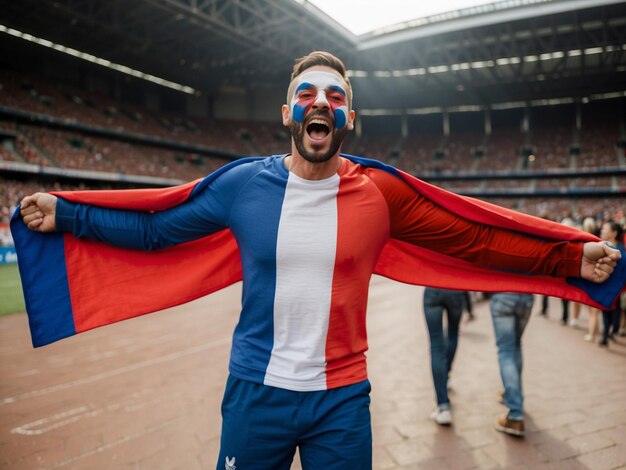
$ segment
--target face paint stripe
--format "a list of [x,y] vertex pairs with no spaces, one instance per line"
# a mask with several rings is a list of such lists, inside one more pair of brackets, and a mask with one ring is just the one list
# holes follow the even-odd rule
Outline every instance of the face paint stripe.
[[341,94],[346,97],[346,93],[344,89],[338,86],[332,85],[328,87],[329,90],[340,93]]
[[298,123],[302,123],[304,119],[304,116],[308,107],[309,106],[303,106],[296,104],[294,104],[292,113],[293,117],[293,120]]
[[300,91],[307,90],[315,87],[314,86],[314,85],[308,82],[303,82],[303,83],[299,85],[295,91],[296,96]]
[[341,129],[346,125],[347,121],[347,108],[345,107],[340,107],[334,110],[335,126],[337,129]]

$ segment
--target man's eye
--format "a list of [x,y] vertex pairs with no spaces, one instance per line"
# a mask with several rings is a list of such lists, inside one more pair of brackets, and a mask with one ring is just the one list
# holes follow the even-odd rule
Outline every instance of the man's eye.
[[312,98],[314,95],[311,93],[302,93],[298,96],[301,98],[305,99]]

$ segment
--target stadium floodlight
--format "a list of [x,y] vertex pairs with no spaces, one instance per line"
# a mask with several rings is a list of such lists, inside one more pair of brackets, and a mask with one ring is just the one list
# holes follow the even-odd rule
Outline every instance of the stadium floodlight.
[[358,111],[361,116],[383,116],[402,115],[404,110],[399,109],[363,109]]
[[600,100],[613,99],[617,98],[626,97],[626,91],[617,91],[619,92],[604,93],[596,94],[592,94],[590,97],[591,100]]
[[490,60],[485,60],[487,61],[479,61],[471,62],[470,64],[473,69],[485,68],[495,66],[494,61]]
[[557,52],[544,53],[539,55],[539,60],[544,61],[554,59],[563,58],[566,54],[562,51],[555,51]]
[[407,70],[407,75],[411,76],[420,75],[425,75],[426,73],[426,69],[424,68],[413,68]]
[[431,73],[444,73],[449,71],[449,67],[446,65],[442,65],[438,66],[428,67],[428,72]]
[[194,88],[165,79],[119,64],[110,61],[106,59],[100,58],[88,53],[84,52],[40,38],[0,24],[0,31],[10,35],[66,54],[134,77],[148,81],[155,84],[189,94],[193,95],[198,92]]
[[485,108],[484,106],[478,105],[462,105],[460,106],[456,106],[447,108],[447,111],[453,113],[475,112],[479,112],[484,110]]
[[[395,77],[405,77],[412,76],[425,75],[428,71],[424,68],[413,68],[415,69],[400,70],[396,70],[392,71],[392,76]],[[439,71],[442,72],[443,70]]]
[[435,74],[451,72],[457,72],[463,70],[487,68],[498,66],[507,66],[520,64],[522,62],[529,63],[550,61],[567,57],[575,57],[583,55],[592,55],[607,52],[616,52],[622,50],[626,50],[626,45],[614,46],[597,47],[582,49],[576,49],[564,51],[556,51],[544,53],[537,55],[532,54],[521,57],[504,57],[493,59],[459,63],[434,65],[423,68],[416,68],[390,71],[386,70],[380,70],[371,72],[359,70],[360,71],[347,71],[348,77],[365,78],[372,76],[379,78],[394,78],[429,74]]
[[597,54],[605,52],[604,51],[602,47],[592,47],[594,48],[590,48],[584,49],[584,54],[586,55],[590,55]]
[[570,104],[575,102],[575,99],[572,97],[566,97],[562,98],[543,99],[531,100],[530,105],[534,107],[541,106],[552,106],[566,104]]
[[495,103],[490,106],[492,110],[506,110],[510,109],[523,108],[527,106],[527,103],[522,101],[517,101],[519,102],[511,102]]
[[346,74],[348,77],[358,77],[362,78],[370,76],[369,75],[367,71],[355,70],[348,70],[347,69]]
[[465,62],[464,63],[452,64],[451,66],[451,70],[455,71],[462,70],[468,70],[472,67],[471,66],[469,63]]
[[441,107],[426,107],[422,108],[411,108],[406,110],[406,114],[411,115],[419,115],[438,114],[443,112],[445,110]]

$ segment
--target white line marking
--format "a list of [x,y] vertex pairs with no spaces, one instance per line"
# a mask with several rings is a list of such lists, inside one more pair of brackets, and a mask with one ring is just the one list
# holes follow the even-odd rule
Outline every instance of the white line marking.
[[50,467],[48,467],[44,470],[52,470],[66,466],[86,457],[103,452],[113,447],[156,432],[164,428],[177,421],[184,419],[188,419],[188,416],[179,416],[156,426],[146,428],[144,431],[123,437],[104,445],[62,461]]
[[104,413],[118,410],[122,410],[126,412],[133,412],[149,406],[156,405],[165,401],[170,400],[180,395],[179,393],[164,396],[160,395],[150,400],[143,401],[143,396],[152,392],[152,389],[147,389],[140,392],[134,393],[126,399],[120,402],[108,405],[106,407],[98,409],[91,405],[87,405],[72,409],[22,425],[11,430],[11,433],[32,436],[40,435],[45,433],[88,418],[92,418]]
[[40,396],[52,393],[104,379],[158,364],[174,360],[225,344],[227,344],[231,341],[231,337],[224,337],[211,342],[180,351],[156,358],[145,360],[119,368],[104,372],[80,379],[28,392],[11,397],[7,397],[0,400],[0,406],[31,398]]
[[37,369],[30,369],[28,370],[22,371],[16,374],[16,377],[25,377],[39,374],[41,370]]
[[[10,433],[33,436],[42,434],[51,430],[59,428],[71,423],[81,420],[87,414],[89,414],[89,408],[86,406],[82,406],[77,408],[72,409],[53,415],[49,417],[40,419],[16,428],[12,429]],[[54,423],[42,428],[33,430],[32,428],[49,423]]]
[[118,353],[119,352],[111,350],[107,351],[96,353],[86,357],[85,360],[89,362],[97,362],[106,359],[110,358],[118,354]]

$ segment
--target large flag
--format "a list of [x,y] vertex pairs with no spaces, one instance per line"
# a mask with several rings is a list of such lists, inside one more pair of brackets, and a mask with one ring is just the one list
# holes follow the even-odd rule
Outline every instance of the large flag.
[[[67,233],[42,234],[28,230],[17,209],[11,221],[33,343],[36,348],[77,333],[187,302],[221,289],[242,279],[241,263],[237,243],[228,229],[198,240],[152,252],[125,249],[86,239],[78,239]],[[475,266],[469,263],[391,238],[384,248],[375,269],[376,274],[410,284],[488,292],[528,292],[560,297],[604,309],[614,305],[626,281],[626,261],[621,259],[608,282],[597,284],[583,280],[517,273]],[[469,220],[549,240],[596,241],[597,237],[567,226],[523,214],[468,197],[459,196],[424,182],[391,166],[372,160],[342,154],[355,163],[389,172],[437,204]],[[164,189],[54,192],[66,200],[113,208],[152,211],[164,210],[192,198],[223,173],[255,158],[246,158],[231,163],[204,178],[181,186]]]

